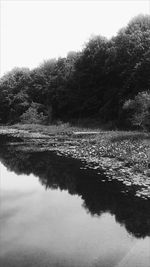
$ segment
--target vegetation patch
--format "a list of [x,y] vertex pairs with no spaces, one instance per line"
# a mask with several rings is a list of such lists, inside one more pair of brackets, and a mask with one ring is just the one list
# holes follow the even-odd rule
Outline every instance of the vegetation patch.
[[79,128],[75,128],[68,125],[42,126],[44,125],[15,125],[13,128],[7,127],[7,129],[1,129],[0,133],[14,135],[12,136],[21,137],[24,141],[24,145],[17,148],[26,151],[56,151],[59,155],[70,156],[81,160],[85,163],[85,167],[95,169],[100,173],[102,169],[109,180],[116,179],[127,186],[127,190],[131,190],[134,188],[137,197],[150,198],[150,136],[148,133],[140,132],[114,131],[103,131],[99,129],[95,132],[87,130],[85,127],[80,133]]
[[28,68],[15,68],[1,77],[0,82],[0,124],[28,123],[41,124],[49,124],[64,121],[64,122],[81,121],[90,119],[97,120],[98,124],[102,123],[108,126],[108,129],[115,129],[115,127],[122,129],[150,129],[150,81],[149,77],[150,63],[150,15],[139,15],[131,20],[126,26],[118,32],[116,36],[108,40],[100,35],[92,37],[83,47],[82,51],[74,52],[69,52],[65,58],[49,59],[30,71]]

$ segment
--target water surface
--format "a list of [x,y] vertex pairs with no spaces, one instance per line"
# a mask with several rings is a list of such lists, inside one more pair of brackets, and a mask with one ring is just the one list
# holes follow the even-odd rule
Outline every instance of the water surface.
[[99,175],[94,171],[88,169],[83,171],[81,161],[58,156],[54,153],[47,152],[31,153],[19,152],[10,148],[1,149],[0,156],[1,161],[0,166],[1,193],[0,220],[1,225],[0,230],[0,266],[5,267],[56,267],[120,267],[131,266],[148,267],[150,264],[150,218],[149,201],[135,198],[132,192],[126,193],[125,186],[115,181],[109,182],[103,174]]

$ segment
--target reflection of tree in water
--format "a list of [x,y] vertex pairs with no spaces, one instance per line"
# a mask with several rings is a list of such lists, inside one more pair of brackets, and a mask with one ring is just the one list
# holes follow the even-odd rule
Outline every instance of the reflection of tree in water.
[[17,151],[12,147],[3,147],[0,152],[0,158],[3,163],[8,169],[13,171],[18,174],[33,174],[39,177],[40,182],[47,188],[59,188],[62,190],[67,190],[71,194],[78,194],[82,198],[84,202],[83,206],[93,215],[99,216],[104,212],[109,212],[115,215],[116,221],[126,226],[127,231],[137,237],[144,237],[150,235],[150,201],[135,198],[133,192],[124,193],[126,187],[117,181],[107,182],[108,181],[102,182],[101,176],[96,174],[96,171],[90,170],[80,170],[81,163],[80,161],[58,156],[54,153],[48,152],[29,153],[25,152]]

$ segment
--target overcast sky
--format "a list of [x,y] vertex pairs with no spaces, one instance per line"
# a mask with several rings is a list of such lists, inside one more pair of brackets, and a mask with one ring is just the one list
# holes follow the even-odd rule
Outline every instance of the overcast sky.
[[67,52],[81,50],[84,44],[89,38],[92,35],[97,35],[99,34],[109,38],[117,33],[117,31],[128,23],[131,18],[139,14],[150,14],[150,0],[120,0],[116,1],[112,0],[83,1],[79,0],[62,1],[40,0],[20,0],[16,1],[12,0],[1,0],[1,26],[0,51],[1,61],[0,76],[14,67],[25,67],[34,68],[46,59],[62,56],[66,56]]

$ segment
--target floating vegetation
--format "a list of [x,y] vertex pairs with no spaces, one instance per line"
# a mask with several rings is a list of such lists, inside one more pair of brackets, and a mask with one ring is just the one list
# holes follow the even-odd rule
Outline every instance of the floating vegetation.
[[55,151],[60,156],[69,156],[76,159],[80,159],[83,163],[82,170],[91,169],[100,174],[103,173],[108,181],[116,180],[124,184],[128,188],[134,188],[136,197],[150,198],[150,170],[148,169],[149,157],[148,151],[150,151],[150,143],[149,139],[145,139],[138,134],[138,138],[134,138],[134,133],[132,133],[131,137],[126,133],[120,133],[122,138],[119,138],[119,133],[113,132],[100,132],[92,134],[88,134],[81,135],[73,133],[68,135],[63,133],[53,134],[36,133],[17,129],[2,129],[0,132],[0,136],[8,135],[22,139],[24,143],[15,143],[19,150],[30,151]]

